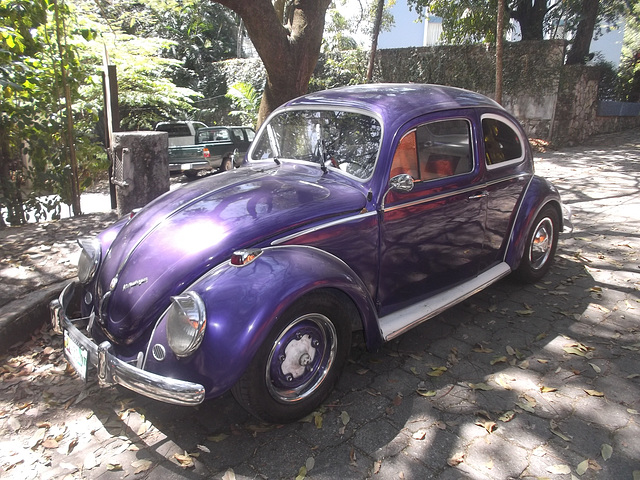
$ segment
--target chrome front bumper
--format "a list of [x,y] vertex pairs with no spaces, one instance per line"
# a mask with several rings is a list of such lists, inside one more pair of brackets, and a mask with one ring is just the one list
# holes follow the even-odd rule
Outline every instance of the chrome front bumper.
[[203,386],[196,383],[174,379],[149,372],[118,359],[113,353],[113,348],[110,342],[106,341],[99,345],[85,335],[73,324],[80,319],[70,319],[66,313],[73,296],[77,284],[73,281],[65,287],[57,300],[53,300],[50,304],[51,321],[54,333],[62,334],[65,330],[75,343],[82,346],[87,351],[88,363],[96,368],[99,382],[101,386],[108,386],[118,384],[142,395],[171,404],[190,406],[202,403],[205,395],[205,390]]

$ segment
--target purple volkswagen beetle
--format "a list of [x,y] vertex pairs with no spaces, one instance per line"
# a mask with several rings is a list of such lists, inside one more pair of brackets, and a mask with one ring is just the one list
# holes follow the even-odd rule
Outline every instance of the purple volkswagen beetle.
[[380,84],[348,87],[305,95],[278,108],[261,127],[242,168],[201,179],[164,195],[130,217],[125,217],[93,239],[82,239],[77,281],[68,285],[52,306],[53,330],[64,334],[66,357],[83,378],[96,374],[102,385],[119,384],[148,397],[180,405],[195,405],[229,391],[249,412],[266,421],[279,423],[297,420],[315,410],[331,391],[348,357],[352,331],[362,329],[368,348],[374,349],[512,273],[525,281],[538,281],[550,267],[565,220],[559,193],[548,181],[534,175],[532,154],[525,134],[517,121],[495,102],[477,93],[442,86],[410,84]]

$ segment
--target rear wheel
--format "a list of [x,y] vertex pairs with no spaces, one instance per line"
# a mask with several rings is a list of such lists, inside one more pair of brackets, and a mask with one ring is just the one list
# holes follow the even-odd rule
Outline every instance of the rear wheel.
[[528,234],[525,250],[520,264],[516,272],[517,277],[521,280],[527,283],[532,283],[541,279],[548,271],[554,258],[558,243],[559,229],[559,217],[556,209],[552,206],[548,205],[543,208],[536,218]]
[[232,389],[233,396],[246,410],[262,420],[273,423],[287,423],[303,418],[319,406],[332,390],[348,357],[351,339],[351,328],[340,302],[331,294],[320,294],[300,299],[282,315],[256,354],[244,374]]
[[222,161],[220,168],[221,173],[222,172],[231,170],[233,167],[233,163],[231,158],[229,157],[224,157]]

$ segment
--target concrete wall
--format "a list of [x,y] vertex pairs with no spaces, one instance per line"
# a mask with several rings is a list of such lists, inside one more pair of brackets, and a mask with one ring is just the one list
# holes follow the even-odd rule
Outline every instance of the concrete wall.
[[[520,120],[530,138],[542,139],[559,146],[579,143],[596,133],[606,133],[640,126],[640,116],[599,115],[598,86],[601,71],[598,67],[564,66],[566,42],[562,40],[509,43],[505,46],[503,80],[503,106]],[[410,82],[443,84],[469,89],[493,97],[495,89],[495,49],[486,45],[444,46],[386,49],[378,50],[373,79],[377,82]],[[343,63],[334,55],[320,58],[310,88],[364,83],[365,52],[347,52]],[[221,64],[229,85],[242,80],[243,60],[236,67],[233,60]],[[251,69],[256,79],[256,65],[252,64]],[[345,74],[344,65],[351,70]],[[240,78],[234,79],[236,69]],[[626,111],[636,111],[633,106]],[[318,79],[330,79],[324,82]]]

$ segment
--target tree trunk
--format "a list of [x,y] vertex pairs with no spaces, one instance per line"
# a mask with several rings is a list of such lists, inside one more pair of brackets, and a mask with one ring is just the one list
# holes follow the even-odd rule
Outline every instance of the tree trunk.
[[366,80],[367,82],[371,82],[373,74],[374,65],[377,48],[379,34],[381,26],[385,0],[379,0],[376,9],[376,14],[372,36],[372,41],[369,61]]
[[597,19],[599,7],[599,0],[582,0],[582,16],[577,28],[575,37],[572,43],[572,46],[567,55],[567,65],[585,64],[588,60],[589,50]]
[[547,4],[546,0],[535,0],[532,4],[531,0],[517,0],[515,9],[511,13],[511,17],[519,23],[523,41],[536,40],[543,40],[543,30],[544,18],[548,10]]
[[219,3],[233,10],[242,18],[250,38],[264,65],[267,75],[267,80],[258,115],[258,126],[265,120],[269,113],[282,104],[307,92],[309,83],[318,59],[324,30],[326,12],[331,0],[294,0],[290,11],[283,11],[283,1],[273,4],[271,0],[215,0]]
[[497,24],[496,31],[496,72],[495,99],[497,103],[502,104],[503,84],[503,49],[504,27],[505,0],[498,0]]

